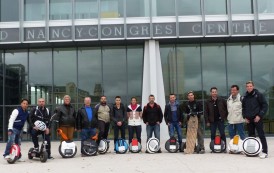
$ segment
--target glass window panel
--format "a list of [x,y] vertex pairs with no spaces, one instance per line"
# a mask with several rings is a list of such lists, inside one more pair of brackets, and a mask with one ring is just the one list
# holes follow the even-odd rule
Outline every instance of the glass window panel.
[[72,4],[71,0],[50,0],[50,15],[49,19],[52,20],[64,20],[71,19],[72,17]]
[[163,75],[164,86],[165,92],[166,100],[169,100],[169,94],[172,93],[177,93],[177,83],[176,62],[176,58],[175,45],[160,45],[160,54],[162,67]]
[[[200,46],[198,45],[178,45],[177,48],[177,60],[176,65],[177,63],[178,83],[178,93],[180,97],[178,98],[183,99],[187,99],[186,94],[189,91],[194,91],[195,93],[196,99],[202,99],[202,90],[201,77]],[[171,69],[174,67],[170,67]]]
[[71,98],[71,102],[74,103],[76,102],[76,97],[78,88],[77,87],[77,75],[76,62],[77,64],[76,55],[76,50],[74,49],[70,49],[66,48],[68,49],[54,49],[53,54],[54,64],[54,82],[53,101],[57,104],[62,104],[64,95],[68,94]]
[[[6,126],[8,126],[4,123],[3,122],[4,118],[3,114],[4,116],[3,111],[3,106],[0,106],[0,141],[3,142],[4,142],[4,134],[6,134],[4,130],[4,129],[8,129],[7,128]],[[8,125],[8,122],[7,123]]]
[[97,0],[75,0],[75,18],[78,19],[85,19],[94,18],[98,18],[98,5]]
[[204,0],[204,11],[206,15],[214,15],[227,14],[226,5],[226,0]]
[[252,0],[231,0],[231,10],[232,14],[251,14],[252,12]]
[[[3,66],[4,68],[3,64],[4,60],[4,55],[2,50],[0,50],[0,77],[1,75],[0,80],[0,91],[1,89],[0,94],[0,105],[3,105],[3,93],[4,95],[3,91],[4,85],[3,86],[4,82],[3,84],[4,78],[3,79],[4,75],[3,77],[4,73],[4,69]],[[0,113],[1,115],[1,111]]]
[[272,0],[258,0],[258,9],[259,13],[274,13],[274,1]]
[[175,0],[152,0],[152,12],[153,16],[175,16]]
[[207,94],[205,98],[206,100],[210,95],[210,88],[214,86],[218,88],[218,95],[220,96],[227,97],[226,73],[225,60],[225,49],[224,44],[219,43],[221,44],[203,44],[202,47],[202,63],[203,85],[203,89],[206,93]]
[[92,100],[92,104],[95,105],[99,102],[101,94],[102,95],[103,95],[102,72],[101,48],[79,48],[78,51],[78,84],[79,88],[78,97],[78,103],[83,103],[83,100],[85,96],[90,96]]
[[128,85],[128,96],[127,103],[129,103],[131,97],[137,97],[137,100],[140,101],[142,100],[142,91],[143,65],[143,59],[144,53],[143,46],[128,46],[127,49],[127,71],[128,77],[127,75]]
[[25,0],[24,5],[25,21],[34,21],[45,20],[46,9],[45,0]]
[[103,89],[104,93],[108,98],[108,102],[112,102],[113,104],[115,96],[121,96],[124,101],[126,100],[127,92],[127,83],[126,62],[126,48],[124,47],[103,47]]
[[272,43],[263,43],[259,44],[252,44],[251,50],[252,56],[252,70],[253,74],[252,79],[254,83],[256,88],[265,95],[267,100],[269,104],[269,110],[266,117],[265,118],[273,120],[274,118],[274,51],[273,53],[274,48],[274,44]]
[[19,104],[21,99],[23,98],[27,98],[27,87],[28,81],[27,83],[28,75],[28,61],[27,59],[28,55],[26,50],[10,50],[5,53],[5,69],[6,73],[5,78],[5,104],[8,105],[15,105]]
[[0,21],[2,22],[19,21],[19,1],[17,0],[1,0],[0,3]]
[[178,14],[179,16],[188,15],[200,15],[201,13],[201,11],[200,0],[177,0],[177,6]]
[[39,98],[44,98],[47,104],[52,104],[52,96],[51,98],[52,92],[52,52],[50,48],[49,50],[43,49],[34,49],[29,51],[29,81],[30,101],[31,104],[36,104]]
[[245,82],[251,79],[251,69],[249,63],[250,65],[250,53],[249,44],[247,43],[236,44],[232,43],[234,44],[227,44],[227,66],[228,86],[228,93],[231,85],[235,84],[239,86],[240,87],[240,91],[243,95],[244,94],[245,90]]
[[123,0],[102,0],[100,1],[101,9],[101,17],[104,18],[120,18],[124,16],[124,13]]
[[147,0],[126,0],[126,5],[127,17],[148,17],[150,15],[149,10],[150,9],[149,6],[149,1]]

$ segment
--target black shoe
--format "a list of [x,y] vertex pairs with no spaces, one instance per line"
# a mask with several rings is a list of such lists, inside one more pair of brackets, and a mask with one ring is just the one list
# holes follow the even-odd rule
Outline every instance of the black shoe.
[[54,158],[55,157],[49,156],[48,155],[48,159],[53,160]]
[[149,153],[146,149],[145,153]]
[[199,153],[200,154],[204,154],[205,153],[205,149],[201,149]]
[[162,153],[161,149],[159,149],[157,153]]

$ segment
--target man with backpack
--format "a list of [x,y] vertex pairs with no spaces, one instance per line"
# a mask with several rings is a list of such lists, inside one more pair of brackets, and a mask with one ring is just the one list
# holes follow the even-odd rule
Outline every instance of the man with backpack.
[[268,105],[265,98],[262,93],[261,93],[256,89],[254,88],[254,84],[252,81],[248,81],[247,83],[246,81],[246,90],[247,90],[244,97],[242,101],[243,113],[243,117],[244,117],[247,124],[248,134],[249,136],[254,137],[255,137],[255,130],[256,128],[259,137],[262,144],[262,152],[259,157],[263,159],[268,157],[268,148],[266,139],[263,126],[263,118],[265,115],[268,109]]
[[121,138],[125,140],[125,133],[126,121],[127,117],[126,110],[124,106],[121,102],[121,98],[120,96],[116,96],[115,99],[115,103],[112,108],[111,119],[112,123],[113,121],[114,135],[114,147],[119,136],[119,130],[121,134]]
[[[34,145],[34,150],[35,152],[39,152],[39,148],[38,135],[42,135],[43,138],[47,141],[46,150],[48,154],[48,159],[53,159],[53,157],[51,155],[51,150],[50,131],[50,126],[51,114],[48,108],[45,107],[45,99],[43,98],[39,98],[38,101],[38,106],[37,106],[32,109],[31,109],[28,120],[31,130],[30,128],[30,132],[32,137],[32,141]],[[36,121],[41,121],[45,123],[46,125],[46,130],[44,131],[39,130],[37,126],[35,124]]]
[[[146,125],[147,137],[147,141],[151,138],[153,133],[154,133],[155,138],[157,138],[160,142],[160,123],[162,122],[163,116],[162,110],[160,106],[156,102],[155,104],[155,99],[154,95],[150,95],[149,98],[149,102],[143,109],[143,121]],[[161,149],[160,150],[159,148],[158,153],[161,153]],[[148,153],[148,151],[145,152]]]

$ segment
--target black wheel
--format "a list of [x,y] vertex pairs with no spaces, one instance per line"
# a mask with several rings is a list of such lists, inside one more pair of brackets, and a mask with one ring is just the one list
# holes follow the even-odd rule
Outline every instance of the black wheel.
[[45,151],[44,151],[40,153],[40,160],[43,164],[44,163],[47,161],[48,157],[48,153]]
[[10,164],[14,164],[16,161],[17,160],[20,158],[17,156],[16,155],[13,159],[9,159],[6,161]]
[[32,160],[33,158],[32,153],[34,149],[35,148],[30,148],[28,152],[28,159]]

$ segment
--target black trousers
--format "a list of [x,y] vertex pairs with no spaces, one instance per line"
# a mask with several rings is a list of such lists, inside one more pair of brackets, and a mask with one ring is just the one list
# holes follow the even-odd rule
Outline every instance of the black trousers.
[[137,126],[128,126],[129,138],[129,144],[130,144],[133,138],[135,132],[136,136],[136,137],[139,143],[141,144],[141,133],[142,129],[141,125]]
[[262,144],[262,152],[267,153],[268,153],[268,148],[266,139],[265,134],[263,128],[263,123],[261,119],[260,120],[260,121],[256,123],[256,121],[255,123],[253,118],[247,125],[248,131],[248,133],[249,137],[253,137],[257,136],[255,134],[255,128],[257,132],[259,137]]
[[51,155],[51,145],[50,138],[50,134],[46,134],[42,131],[33,129],[31,131],[32,141],[34,145],[34,148],[39,148],[38,135],[42,135],[42,136],[45,140],[46,142],[47,140],[46,150],[49,156]]
[[98,141],[99,143],[101,139],[107,139],[110,125],[110,123],[107,123],[101,120],[98,120],[98,124],[99,136],[98,134],[99,139]]
[[119,137],[119,132],[120,130],[121,138],[124,139],[125,139],[125,127],[124,122],[121,126],[117,126],[116,123],[113,128],[114,128],[114,146]]

